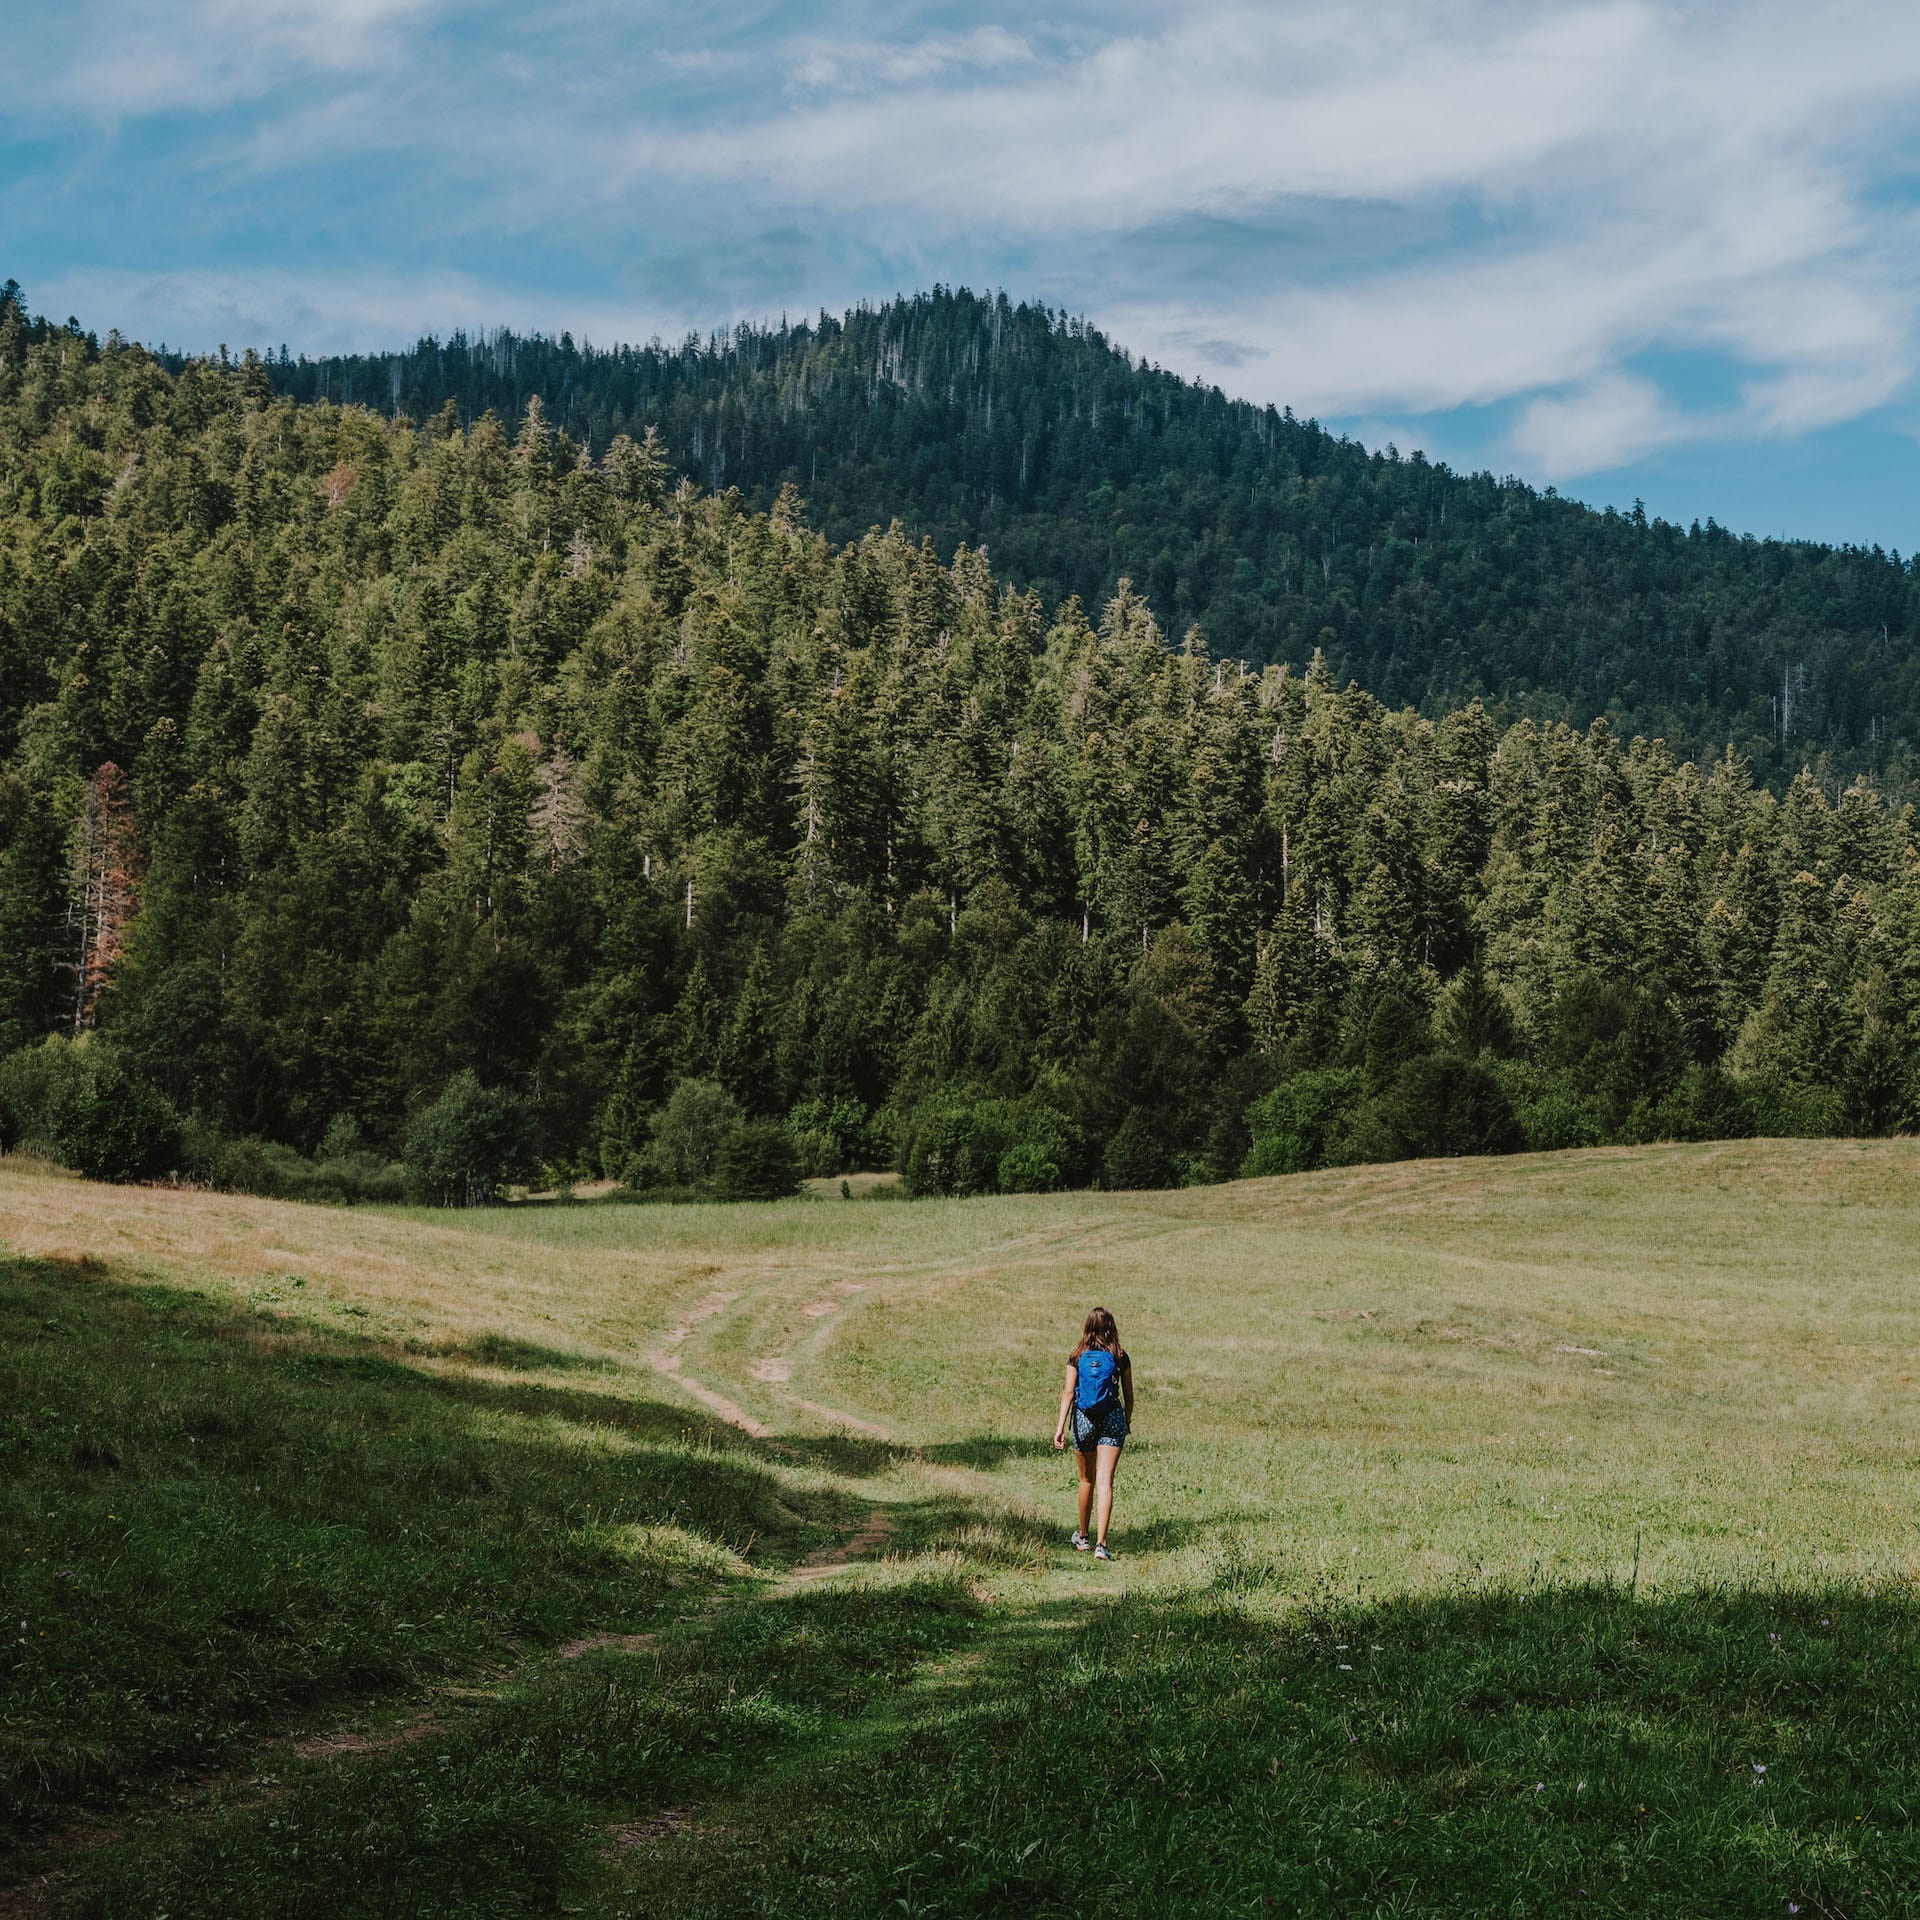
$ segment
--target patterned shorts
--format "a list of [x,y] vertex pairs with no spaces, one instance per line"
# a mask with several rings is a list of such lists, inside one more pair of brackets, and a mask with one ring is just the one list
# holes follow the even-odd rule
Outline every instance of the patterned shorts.
[[1117,1399],[1090,1413],[1077,1407],[1073,1408],[1073,1432],[1076,1449],[1084,1452],[1100,1446],[1122,1447],[1128,1435],[1129,1427],[1123,1404]]

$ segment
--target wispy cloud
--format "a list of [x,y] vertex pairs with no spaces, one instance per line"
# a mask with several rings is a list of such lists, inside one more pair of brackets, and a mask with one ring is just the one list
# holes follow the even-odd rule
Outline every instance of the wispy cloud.
[[788,86],[796,92],[852,93],[874,89],[918,88],[933,80],[1030,64],[1035,57],[1028,41],[1004,28],[988,26],[964,34],[932,34],[919,39],[891,44],[866,38],[805,40],[792,44]]
[[1652,382],[1629,373],[1609,371],[1571,390],[1537,397],[1526,404],[1511,437],[1518,454],[1537,472],[1552,477],[1614,468],[1637,454],[1682,436],[1686,427]]
[[[717,0],[697,13],[609,0],[559,0],[535,16],[490,0],[80,0],[24,35],[6,122],[53,155],[0,191],[0,214],[23,217],[65,195],[86,217],[42,230],[41,249],[69,248],[42,284],[110,291],[181,339],[254,322],[308,345],[419,322],[539,317],[637,334],[971,278],[1077,306],[1161,362],[1324,417],[1440,421],[1465,408],[1498,422],[1499,456],[1565,480],[1684,445],[1800,436],[1909,403],[1920,352],[1920,240],[1910,185],[1920,141],[1920,12],[1891,0],[1844,0],[1815,10],[1774,0],[1587,0],[1548,10],[1507,0],[1265,6],[1062,0],[1044,16],[1003,3]],[[123,253],[80,251],[101,194],[120,195]],[[1704,363],[1718,370],[1705,392],[1673,372]],[[164,273],[127,268],[168,248]]]
[[440,0],[179,0],[179,4],[115,4],[113,0],[78,0],[63,16],[64,33],[20,36],[15,45],[23,65],[36,68],[38,115],[74,113],[110,120],[161,112],[202,111],[268,95],[302,74],[325,79],[377,68],[399,57],[406,32],[437,12]]
[[1431,193],[1448,186],[1517,184],[1522,169],[1584,134],[1600,132],[1652,29],[1643,7],[1605,6],[1572,11],[1544,25],[1520,24],[1469,51],[1428,11],[1369,10],[1345,40],[1306,30],[1303,16],[1197,8],[1162,33],[1122,35],[1039,67],[1025,62],[998,85],[904,86],[877,64],[862,98],[806,106],[748,128],[717,126],[670,136],[638,129],[629,162],[638,172],[776,180],[827,202],[1075,227],[1242,206],[1288,195],[1372,198]]

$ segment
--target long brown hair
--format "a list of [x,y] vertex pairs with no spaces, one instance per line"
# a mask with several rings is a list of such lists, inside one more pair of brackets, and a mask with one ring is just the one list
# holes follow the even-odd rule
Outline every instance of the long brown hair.
[[1075,1361],[1090,1348],[1100,1347],[1118,1359],[1122,1353],[1116,1320],[1111,1311],[1102,1306],[1095,1306],[1087,1314],[1080,1342],[1069,1358]]

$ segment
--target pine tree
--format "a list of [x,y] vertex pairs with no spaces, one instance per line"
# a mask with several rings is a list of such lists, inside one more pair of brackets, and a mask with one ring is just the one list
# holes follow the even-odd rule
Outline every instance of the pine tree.
[[770,1115],[783,1111],[786,1104],[777,1064],[780,1005],[766,948],[757,944],[718,1050],[719,1077],[745,1112],[751,1115]]

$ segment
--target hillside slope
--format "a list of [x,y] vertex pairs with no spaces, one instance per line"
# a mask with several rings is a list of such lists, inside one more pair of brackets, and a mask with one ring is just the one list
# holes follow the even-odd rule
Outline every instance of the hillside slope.
[[1839,770],[1886,766],[1920,742],[1920,590],[1911,564],[1875,551],[1751,539],[1591,510],[1521,483],[1362,447],[1284,412],[1242,403],[1134,359],[1090,326],[1045,308],[940,289],[871,309],[667,346],[597,348],[510,333],[422,341],[409,352],[268,363],[277,390],[429,417],[450,403],[466,421],[490,409],[512,422],[537,393],[558,425],[598,452],[618,433],[657,427],[671,461],[705,488],[736,486],[759,507],[796,483],[816,525],[837,543],[897,519],[950,556],[958,542],[989,546],[997,572],[1053,602],[1071,593],[1094,605],[1129,575],[1172,635],[1197,621],[1217,654],[1300,665],[1323,646],[1337,680],[1355,677],[1389,705],[1438,710],[1480,696],[1506,713],[1662,735],[1684,752],[1715,752],[1731,741],[1766,777],[1826,752]]
[[99,1061],[113,1053],[192,1123],[128,1171],[216,1170],[234,1136],[401,1147],[413,1119],[466,1071],[531,1103],[539,1153],[559,1176],[659,1170],[655,1121],[683,1083],[706,1083],[708,1111],[788,1121],[821,1175],[894,1157],[922,1191],[1175,1182],[1332,1162],[1748,1132],[1889,1132],[1920,1118],[1920,860],[1911,813],[1803,773],[1775,797],[1732,755],[1694,765],[1607,727],[1499,726],[1476,704],[1428,720],[1310,668],[1259,672],[1167,639],[1137,595],[1049,612],[967,550],[950,561],[896,532],[835,549],[785,496],[766,515],[694,487],[625,435],[592,459],[531,402],[518,425],[396,422],[355,406],[276,399],[259,365],[161,367],[140,349],[28,324],[14,303],[0,310],[0,1057],[0,1142],[26,1135],[104,1171],[75,1141],[139,1110]]

